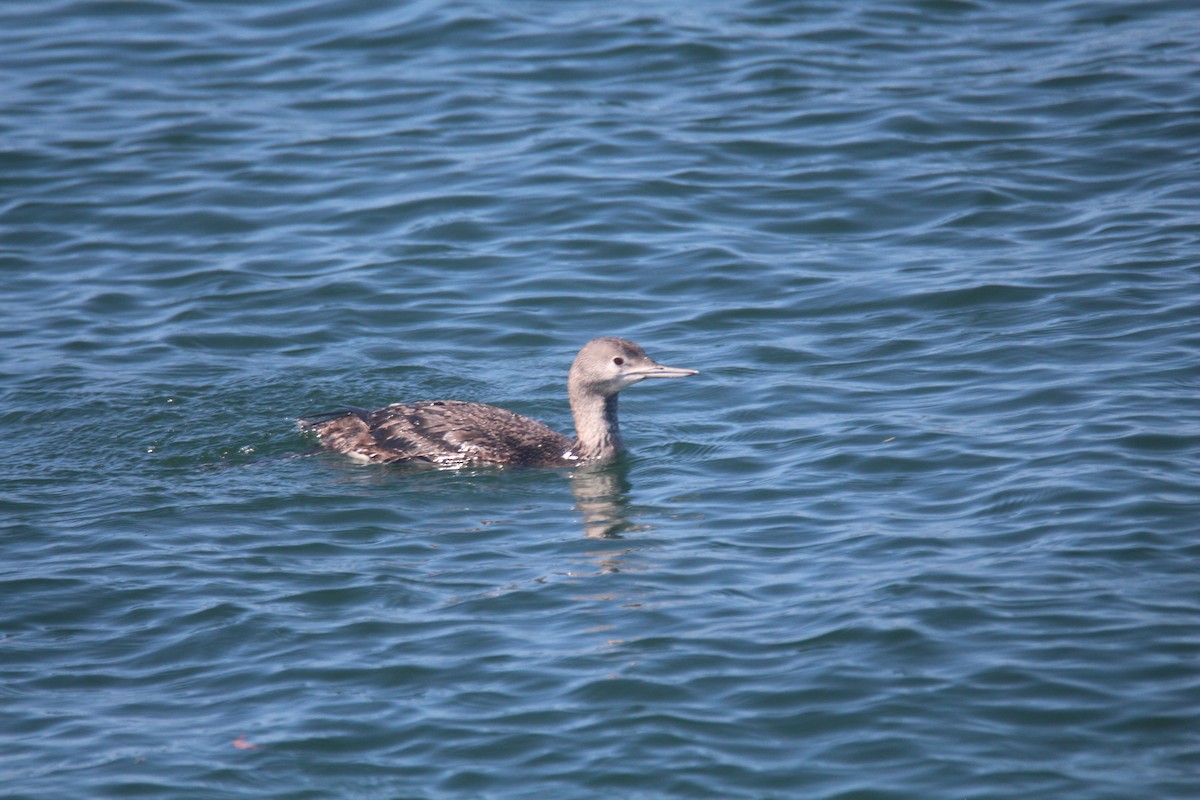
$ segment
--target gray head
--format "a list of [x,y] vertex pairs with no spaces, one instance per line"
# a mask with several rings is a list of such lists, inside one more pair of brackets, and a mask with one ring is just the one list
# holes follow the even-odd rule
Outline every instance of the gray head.
[[697,370],[669,367],[658,363],[649,358],[640,346],[629,340],[613,337],[601,337],[590,341],[581,349],[570,370],[568,384],[572,394],[581,392],[609,398],[631,385],[647,378],[676,378],[697,374]]

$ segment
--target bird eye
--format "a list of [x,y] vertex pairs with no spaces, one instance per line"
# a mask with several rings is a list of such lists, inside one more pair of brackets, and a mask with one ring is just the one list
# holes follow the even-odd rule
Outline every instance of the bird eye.
[[613,362],[615,365],[620,366],[624,364],[624,359],[620,357],[614,357]]

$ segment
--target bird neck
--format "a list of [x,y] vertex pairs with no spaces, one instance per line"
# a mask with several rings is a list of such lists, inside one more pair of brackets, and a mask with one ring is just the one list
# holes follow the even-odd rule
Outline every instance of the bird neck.
[[613,394],[606,397],[598,394],[572,392],[570,400],[576,431],[576,441],[572,451],[579,459],[591,461],[605,461],[614,459],[625,450],[620,436],[618,418],[618,394]]

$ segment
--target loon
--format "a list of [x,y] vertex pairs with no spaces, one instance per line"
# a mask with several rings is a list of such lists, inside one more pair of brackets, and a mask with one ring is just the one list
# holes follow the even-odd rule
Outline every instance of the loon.
[[548,467],[610,462],[624,452],[618,421],[618,392],[646,378],[678,378],[697,374],[697,370],[669,367],[651,360],[637,343],[616,337],[601,337],[588,342],[579,352],[568,374],[568,396],[577,434],[574,440],[531,418],[490,405],[471,402],[440,400],[392,404],[376,410],[348,408],[299,420],[300,428],[314,432],[324,447],[365,463],[425,463],[447,468],[512,465]]

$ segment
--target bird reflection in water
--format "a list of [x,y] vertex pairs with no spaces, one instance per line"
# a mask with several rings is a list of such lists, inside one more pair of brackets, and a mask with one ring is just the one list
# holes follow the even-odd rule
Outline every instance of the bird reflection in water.
[[569,474],[570,487],[575,500],[575,508],[582,518],[585,537],[601,539],[620,539],[622,533],[639,527],[629,521],[630,493],[632,486],[628,478],[629,464],[618,462],[610,465],[585,466],[575,470]]

